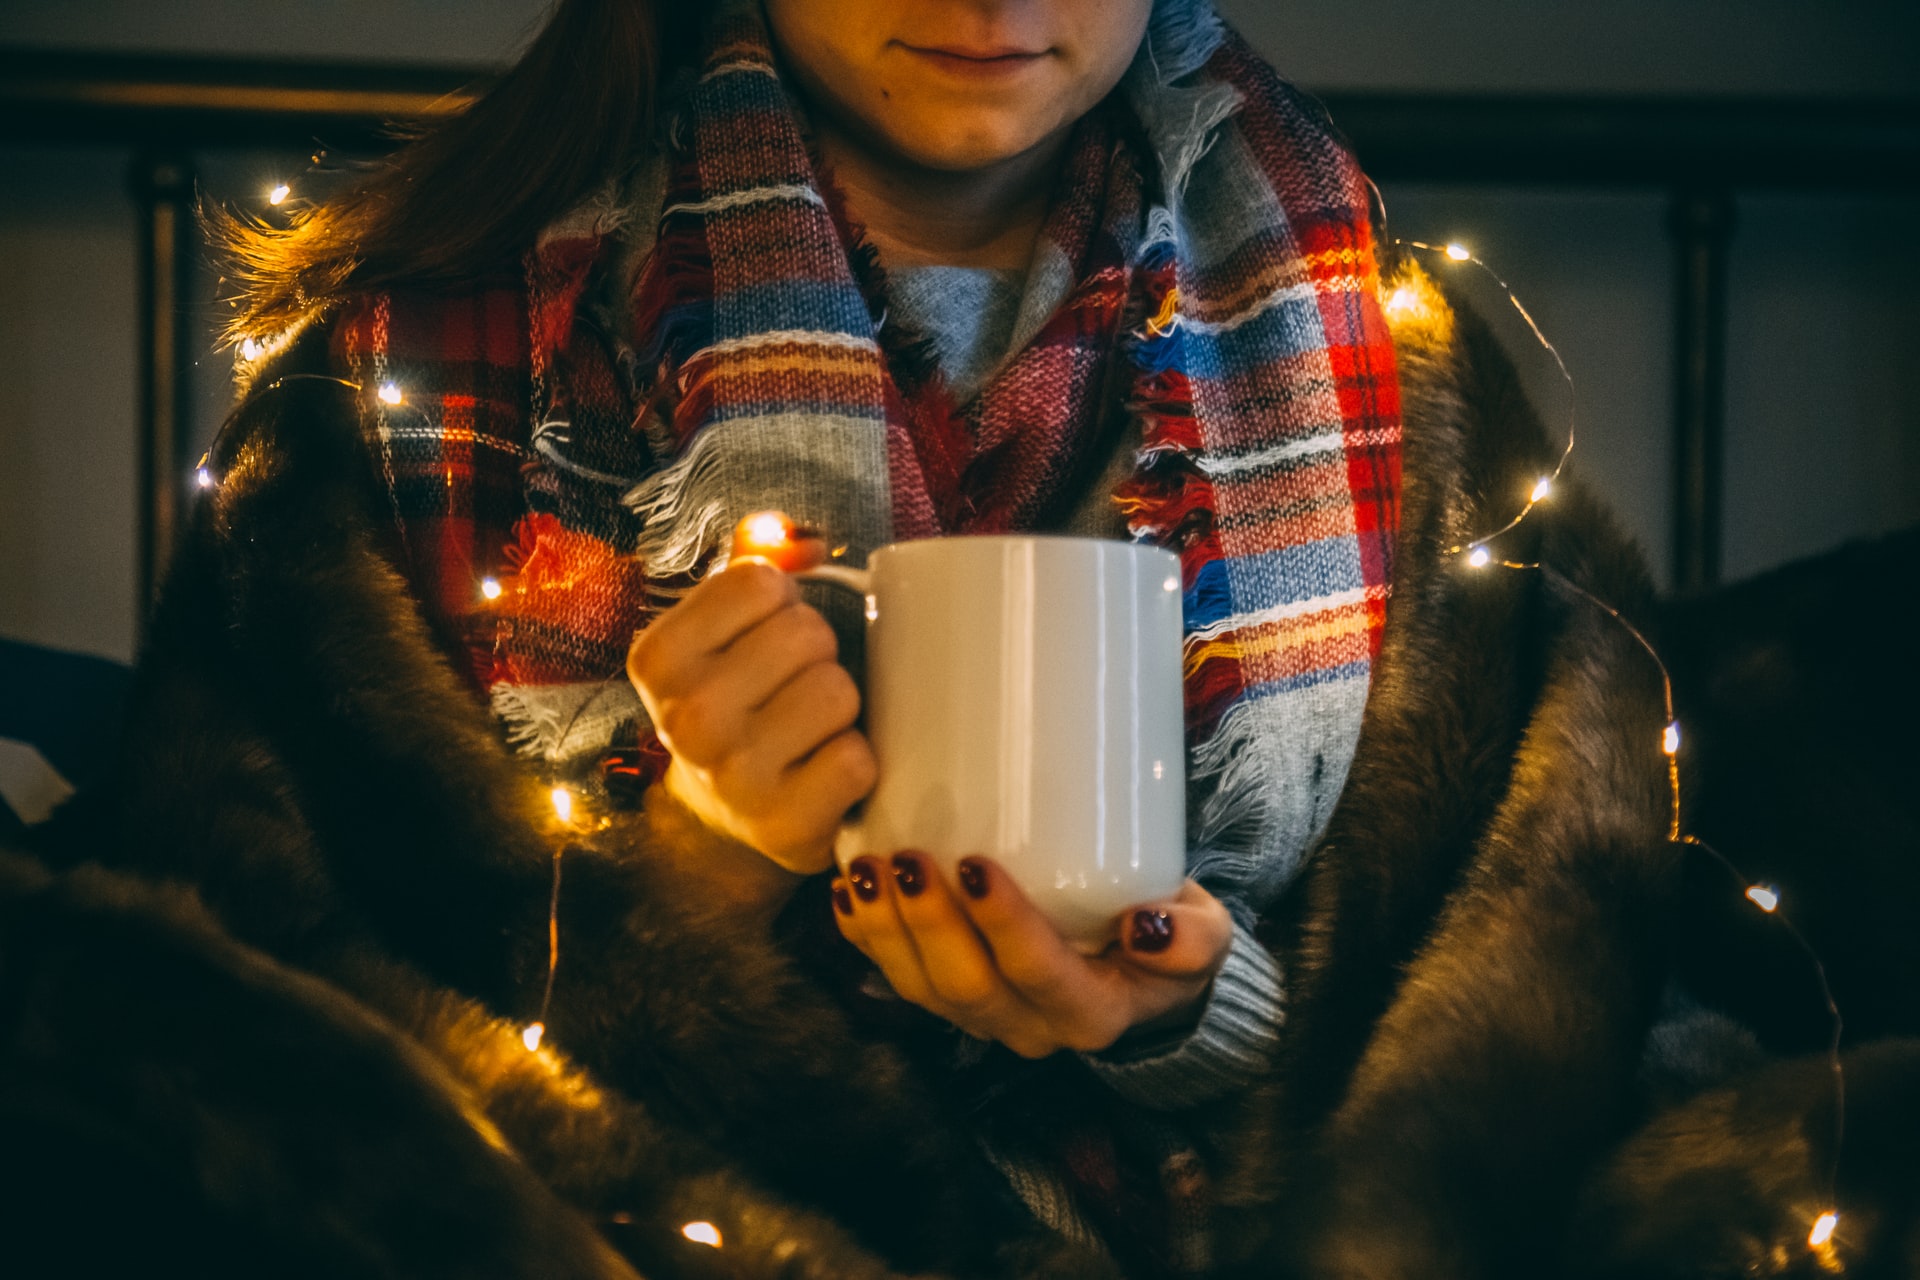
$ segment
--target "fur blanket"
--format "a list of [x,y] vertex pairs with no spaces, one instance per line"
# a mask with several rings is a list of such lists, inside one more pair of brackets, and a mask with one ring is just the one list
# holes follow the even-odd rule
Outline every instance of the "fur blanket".
[[[143,659],[120,792],[41,831],[34,855],[0,854],[0,1134],[29,1183],[5,1198],[11,1256],[57,1258],[61,1274],[188,1264],[201,1275],[812,1277],[1120,1275],[1114,1259],[1041,1231],[978,1149],[979,1096],[954,1087],[932,1045],[854,1017],[825,972],[845,959],[753,933],[656,872],[649,850],[678,839],[672,815],[635,813],[567,844],[559,903],[565,946],[544,1048],[529,1053],[519,1035],[541,1001],[554,850],[567,838],[423,624],[398,572],[383,491],[332,385],[316,379],[244,402],[226,436],[225,483],[201,506]],[[1357,757],[1330,830],[1264,935],[1288,975],[1286,1049],[1265,1084],[1202,1115],[1221,1274],[1373,1277],[1792,1274],[1827,1261],[1804,1240],[1820,1200],[1829,1095],[1823,1063],[1788,1061],[1648,1119],[1641,1054],[1671,972],[1689,885],[1684,856],[1669,844],[1659,679],[1621,627],[1534,573],[1471,571],[1443,549],[1500,523],[1556,454],[1486,329],[1403,266],[1421,305],[1395,309],[1407,433],[1398,580]],[[1920,1264],[1913,1175],[1899,1157],[1920,1139],[1920,1047],[1891,1041],[1859,1056],[1839,1258],[1856,1275]],[[1545,562],[1638,619],[1652,606],[1645,568],[1594,502],[1568,484],[1501,548]],[[1000,1106],[1046,1106],[1091,1087],[1073,1060],[1014,1075]],[[1749,952],[1681,956],[1697,986],[1734,988]],[[1911,987],[1875,1029],[1914,1031]],[[682,1232],[711,1223],[719,1248]],[[827,908],[804,893],[789,915]]]

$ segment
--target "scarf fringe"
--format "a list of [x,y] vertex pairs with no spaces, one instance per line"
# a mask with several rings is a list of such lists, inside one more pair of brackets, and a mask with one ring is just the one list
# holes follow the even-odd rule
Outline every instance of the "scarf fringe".
[[595,762],[628,725],[648,723],[634,687],[623,678],[550,685],[535,685],[498,682],[490,688],[491,708],[504,728],[508,745],[519,755],[577,783],[591,779],[593,771],[577,767],[583,762]]
[[697,574],[729,535],[735,517],[728,506],[719,500],[694,501],[693,495],[713,492],[715,479],[725,463],[724,432],[710,429],[697,433],[680,458],[632,488],[621,500],[640,517],[643,524],[635,552],[653,582]]

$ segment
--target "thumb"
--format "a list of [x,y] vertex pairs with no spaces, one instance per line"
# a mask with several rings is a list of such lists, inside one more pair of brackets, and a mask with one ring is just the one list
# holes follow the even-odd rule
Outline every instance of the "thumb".
[[1124,914],[1119,921],[1121,951],[1132,966],[1160,976],[1191,979],[1211,977],[1225,960],[1233,938],[1233,919],[1224,905],[1199,885],[1189,879],[1174,900],[1140,907]]

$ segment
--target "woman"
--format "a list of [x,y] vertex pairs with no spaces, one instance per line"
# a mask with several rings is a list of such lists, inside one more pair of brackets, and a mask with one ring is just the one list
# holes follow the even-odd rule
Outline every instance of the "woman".
[[[1582,1173],[1623,1130],[1659,971],[1646,920],[1669,879],[1657,682],[1623,632],[1530,578],[1467,576],[1451,548],[1500,523],[1553,453],[1489,342],[1414,271],[1401,271],[1390,337],[1366,183],[1319,116],[1193,0],[739,4],[712,18],[602,0],[569,0],[517,70],[475,107],[285,235],[228,228],[257,278],[241,326],[271,351],[206,466],[213,486],[144,660],[128,804],[130,866],[192,881],[229,934],[330,985],[288,994],[339,1050],[342,991],[406,1033],[385,1111],[397,1150],[441,1152],[445,1189],[331,1152],[371,1189],[321,1222],[394,1267],[448,1265],[450,1242],[483,1232],[496,1274],[620,1273],[578,1214],[649,1274],[1188,1274],[1285,1266],[1348,1275],[1530,1273],[1557,1245]],[[1072,953],[990,863],[947,885],[909,850],[827,882],[832,829],[874,782],[845,651],[858,631],[764,564],[707,574],[741,515],[777,507],[862,555],[892,538],[1031,528],[1149,539],[1179,551],[1187,596],[1193,878],[1177,899],[1131,915],[1100,958]],[[1628,608],[1646,598],[1645,572],[1574,489],[1511,541]],[[292,1065],[304,1106],[362,1114],[340,1077]],[[477,1101],[491,1147],[414,1095]],[[425,1199],[411,1230],[355,1216]],[[236,1029],[231,1055],[266,1062],[267,1047]],[[582,812],[546,809],[559,784]]]

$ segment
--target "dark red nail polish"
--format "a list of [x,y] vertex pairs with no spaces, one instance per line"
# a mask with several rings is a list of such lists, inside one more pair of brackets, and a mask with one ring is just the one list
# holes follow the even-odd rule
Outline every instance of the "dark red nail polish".
[[853,892],[864,902],[875,902],[880,894],[879,868],[872,858],[863,856],[854,859],[848,867],[847,878]]
[[969,897],[977,900],[982,899],[988,894],[989,880],[984,864],[974,859],[968,858],[960,861],[957,870],[958,879],[963,889]]
[[842,881],[836,880],[831,887],[831,897],[835,908],[842,916],[851,916],[853,909],[851,897],[846,884]]
[[896,883],[903,896],[910,898],[919,896],[926,886],[925,871],[919,859],[911,854],[895,854],[892,859],[892,868]]
[[1129,945],[1132,950],[1149,953],[1162,952],[1170,946],[1173,939],[1173,922],[1168,912],[1152,909],[1142,909],[1135,912],[1132,921],[1132,931]]

